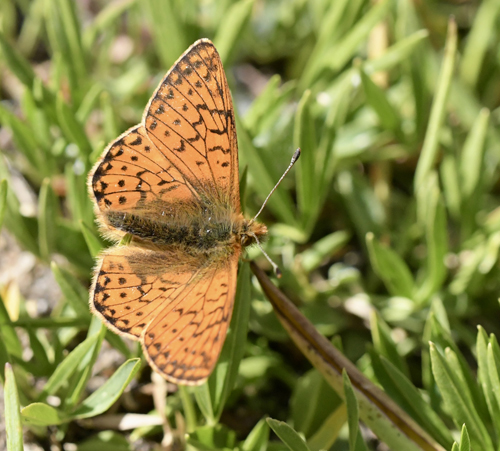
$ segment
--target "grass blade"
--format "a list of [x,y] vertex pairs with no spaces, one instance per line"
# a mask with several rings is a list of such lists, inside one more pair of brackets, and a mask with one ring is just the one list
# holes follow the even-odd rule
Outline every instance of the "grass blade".
[[430,172],[436,161],[439,143],[439,133],[443,123],[446,111],[448,96],[454,71],[457,43],[457,28],[454,19],[450,19],[448,26],[448,32],[444,57],[440,74],[438,79],[436,92],[421,153],[415,174],[414,183],[414,190],[418,191]]
[[432,370],[437,384],[445,402],[454,418],[454,420],[460,424],[467,423],[471,432],[471,438],[475,448],[487,451],[493,451],[494,448],[490,438],[485,429],[475,409],[471,407],[470,403],[463,395],[461,384],[457,384],[455,376],[452,370],[448,364],[438,351],[433,343],[430,344],[430,352],[432,364]]
[[38,400],[44,400],[47,396],[55,394],[60,387],[67,382],[68,378],[72,375],[83,358],[91,348],[97,341],[100,334],[96,333],[85,340],[81,343],[72,351],[65,358],[57,367],[44,386]]
[[13,371],[11,366],[8,362],[5,366],[5,385],[4,390],[6,443],[8,451],[21,451],[24,449],[23,444],[23,435],[21,419],[20,406],[18,393]]
[[405,262],[398,254],[388,247],[384,246],[375,238],[373,233],[369,232],[366,236],[366,241],[371,263],[374,270],[384,282],[387,289],[391,295],[405,297],[409,299],[413,297],[414,284],[413,277]]
[[254,2],[254,0],[241,0],[231,5],[231,6],[220,21],[221,26],[219,26],[214,39],[214,45],[216,46],[221,59],[224,64],[228,62],[235,49],[235,45],[238,41],[236,39],[243,30],[250,19]]
[[269,417],[266,421],[271,428],[287,447],[292,451],[310,451],[307,445],[297,432],[290,426],[287,423],[270,418]]
[[0,181],[0,230],[2,227],[5,213],[7,209],[7,202],[8,184],[7,180],[4,179]]
[[140,367],[140,359],[136,358],[127,361],[119,367],[113,375],[98,389],[82,402],[80,406],[73,411],[71,417],[79,419],[92,417],[100,414],[108,410],[121,395]]

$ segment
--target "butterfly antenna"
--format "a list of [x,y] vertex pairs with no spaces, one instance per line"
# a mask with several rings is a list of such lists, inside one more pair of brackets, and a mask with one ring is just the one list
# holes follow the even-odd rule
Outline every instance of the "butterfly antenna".
[[[299,158],[301,153],[301,149],[299,147],[294,153],[291,160],[290,164],[269,194],[263,203],[260,209],[254,217],[249,221],[248,225],[251,225],[261,213],[268,201],[271,196],[280,184],[281,182]],[[270,259],[261,248],[262,252],[266,255],[269,261]],[[257,242],[260,246],[258,239]],[[274,270],[276,271],[277,266]],[[276,265],[273,263],[274,267]]]
[[269,256],[263,249],[257,236],[255,233],[248,233],[248,235],[254,238],[256,242],[257,245],[263,254],[272,266],[274,271],[277,278],[281,278],[282,274],[282,273],[278,266]]

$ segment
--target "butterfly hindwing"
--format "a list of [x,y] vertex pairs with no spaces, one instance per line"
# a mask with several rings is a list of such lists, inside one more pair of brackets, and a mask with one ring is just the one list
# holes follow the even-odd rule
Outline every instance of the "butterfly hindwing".
[[158,314],[144,332],[143,346],[145,354],[150,364],[172,381],[196,385],[206,380],[213,370],[223,346],[232,313],[235,293],[239,252],[229,258],[213,262],[197,274],[198,279],[184,288],[169,305]]
[[104,255],[96,276],[92,309],[114,330],[133,339],[142,341],[145,354],[151,365],[171,380],[196,385],[207,378],[216,362],[222,347],[232,313],[235,292],[237,267],[239,252],[225,258],[196,261],[186,256],[126,246],[112,248]]

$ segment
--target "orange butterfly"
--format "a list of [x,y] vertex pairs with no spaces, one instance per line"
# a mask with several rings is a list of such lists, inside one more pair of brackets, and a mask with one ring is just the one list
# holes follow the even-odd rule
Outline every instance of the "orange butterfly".
[[211,373],[220,353],[231,317],[236,287],[237,267],[242,248],[251,244],[267,233],[266,226],[244,218],[240,207],[237,142],[232,101],[220,58],[213,44],[206,38],[194,43],[179,59],[165,76],[146,107],[141,123],[127,131],[107,147],[89,175],[89,188],[101,230],[106,237],[118,243],[127,233],[132,236],[130,246],[115,246],[103,252],[96,267],[90,297],[91,309],[115,332],[141,342],[147,359],[151,366],[168,380],[180,384],[195,385],[203,383]]

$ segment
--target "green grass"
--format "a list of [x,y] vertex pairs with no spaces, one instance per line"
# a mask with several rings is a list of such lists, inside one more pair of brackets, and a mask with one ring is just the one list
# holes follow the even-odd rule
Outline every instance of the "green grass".
[[[26,300],[5,289],[0,307],[0,378],[3,385],[8,450],[22,450],[21,423],[28,441],[76,443],[79,449],[126,450],[145,442],[150,450],[165,437],[191,449],[291,450],[374,450],[378,441],[365,435],[369,407],[360,395],[357,379],[347,372],[333,389],[291,341],[245,262],[240,267],[237,300],[231,330],[215,373],[204,387],[178,389],[153,401],[150,388],[161,393],[162,384],[153,377],[139,350],[107,330],[88,310],[88,288],[95,256],[106,244],[98,234],[86,185],[86,175],[108,142],[136,123],[159,80],[186,48],[201,36],[211,38],[221,54],[235,102],[245,211],[251,217],[287,166],[296,147],[302,147],[302,157],[269,202],[261,218],[271,232],[265,248],[279,264],[284,276],[276,284],[298,307],[301,313],[372,381],[378,385],[439,445],[406,449],[492,450],[500,449],[500,320],[500,229],[498,177],[500,158],[499,106],[500,78],[500,2],[483,0],[477,8],[434,2],[345,0],[251,0],[229,1],[162,0],[94,2],[92,10],[81,10],[86,3],[63,0],[3,0],[0,5],[0,125],[3,129],[0,163],[0,225],[52,272],[62,294],[49,317],[39,318],[29,315]],[[37,215],[24,216],[16,186],[21,177],[37,196]],[[92,428],[112,414],[140,414],[129,430]],[[117,350],[122,358],[95,376],[103,345]],[[389,444],[392,421],[371,428]],[[262,268],[270,269],[257,248],[248,251]],[[169,420],[159,427],[142,422],[160,415]]]

